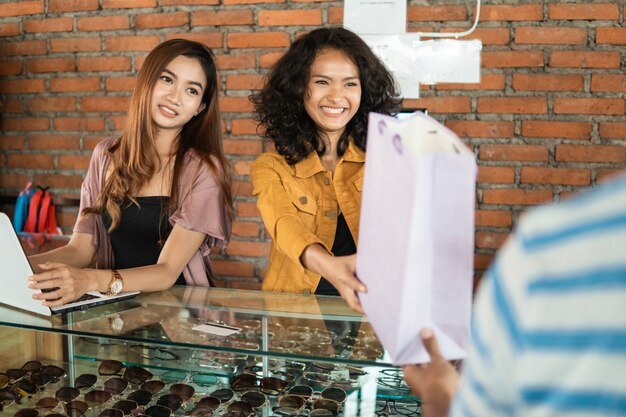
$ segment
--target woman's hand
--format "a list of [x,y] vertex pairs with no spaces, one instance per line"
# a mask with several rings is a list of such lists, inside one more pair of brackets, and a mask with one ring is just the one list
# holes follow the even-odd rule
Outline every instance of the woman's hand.
[[360,313],[364,313],[356,292],[367,292],[367,287],[356,277],[356,255],[342,256],[336,257],[331,254],[319,244],[313,244],[306,248],[300,258],[303,265],[307,268],[319,274],[325,278],[337,289],[341,296],[352,309]]
[[62,263],[46,262],[38,265],[40,272],[29,277],[29,288],[44,290],[52,289],[52,291],[39,293],[32,296],[35,299],[45,300],[42,305],[49,306],[59,306],[75,300],[89,291],[96,289],[93,280],[89,280],[89,274],[88,270],[72,267]]

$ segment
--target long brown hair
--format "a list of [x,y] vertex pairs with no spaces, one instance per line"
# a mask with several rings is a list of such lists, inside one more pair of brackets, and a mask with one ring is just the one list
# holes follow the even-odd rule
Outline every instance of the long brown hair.
[[156,128],[151,115],[151,101],[153,88],[163,71],[172,60],[181,55],[187,57],[197,59],[206,75],[207,85],[202,98],[205,108],[190,120],[182,129],[176,145],[175,160],[171,185],[168,214],[173,213],[177,209],[181,173],[184,167],[186,153],[191,150],[205,162],[218,180],[222,192],[223,204],[229,217],[233,219],[233,209],[231,185],[232,177],[230,165],[224,154],[221,136],[218,102],[218,77],[213,53],[209,48],[197,42],[181,39],[174,39],[162,43],[152,50],[141,67],[131,99],[125,127],[120,140],[108,150],[113,168],[97,200],[97,206],[85,209],[85,213],[103,213],[105,209],[111,217],[112,222],[109,232],[119,225],[121,214],[121,206],[127,198],[136,202],[133,198],[160,168],[160,161],[154,142]]

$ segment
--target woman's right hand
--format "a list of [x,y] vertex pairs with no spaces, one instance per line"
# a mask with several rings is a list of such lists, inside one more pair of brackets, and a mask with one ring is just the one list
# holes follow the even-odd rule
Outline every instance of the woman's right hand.
[[319,274],[325,278],[337,289],[341,296],[352,309],[360,313],[364,313],[358,298],[357,292],[367,293],[367,287],[360,281],[356,275],[356,255],[342,256],[336,257],[331,254],[322,246],[316,243],[307,247],[304,251],[300,258],[303,265],[307,268]]

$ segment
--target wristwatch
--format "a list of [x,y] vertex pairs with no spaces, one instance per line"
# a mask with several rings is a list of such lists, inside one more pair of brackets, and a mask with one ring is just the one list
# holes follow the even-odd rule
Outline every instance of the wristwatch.
[[106,295],[118,295],[123,289],[123,279],[119,272],[116,269],[112,270],[112,275]]

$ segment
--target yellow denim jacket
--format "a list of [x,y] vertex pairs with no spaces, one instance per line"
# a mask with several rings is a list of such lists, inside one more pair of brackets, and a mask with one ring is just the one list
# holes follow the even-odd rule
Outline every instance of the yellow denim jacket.
[[305,159],[294,165],[289,165],[283,157],[275,152],[263,153],[253,164],[251,174],[254,195],[264,223],[273,240],[270,252],[268,269],[262,285],[263,290],[289,292],[314,293],[320,280],[320,276],[304,268],[300,261],[301,254],[308,245],[319,242],[330,252],[334,241],[337,224],[338,209],[344,216],[354,240],[358,244],[361,197],[364,171],[365,153],[351,143],[336,167],[334,174],[324,168],[318,155],[314,151]]

